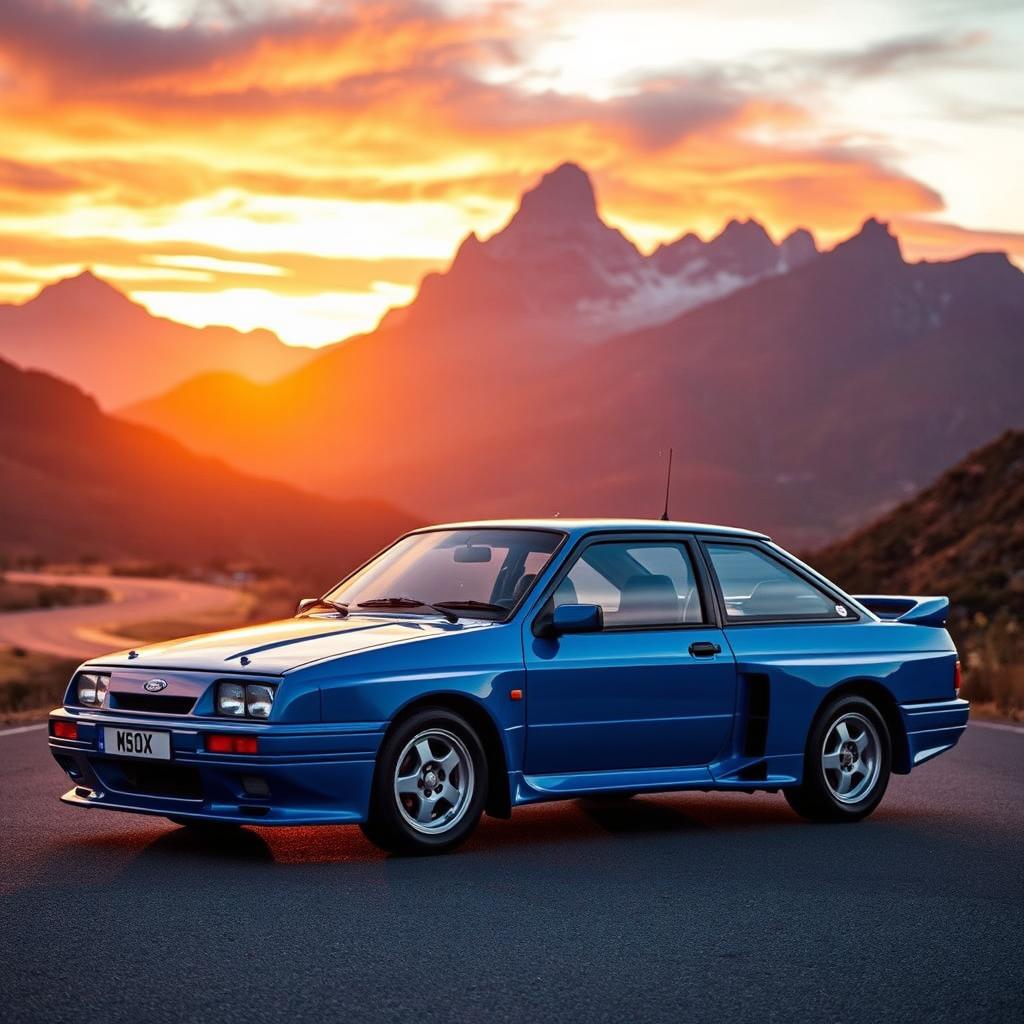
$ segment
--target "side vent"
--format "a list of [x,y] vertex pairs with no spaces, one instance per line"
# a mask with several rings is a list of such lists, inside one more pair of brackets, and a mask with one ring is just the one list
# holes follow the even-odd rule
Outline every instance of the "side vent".
[[770,686],[769,677],[764,674],[743,674],[743,681],[745,702],[744,727],[742,739],[741,754],[745,757],[757,758],[765,756],[770,709]]

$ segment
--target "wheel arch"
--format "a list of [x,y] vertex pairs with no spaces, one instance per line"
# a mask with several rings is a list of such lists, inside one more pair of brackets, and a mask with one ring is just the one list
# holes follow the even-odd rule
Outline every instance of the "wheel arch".
[[493,817],[507,818],[511,816],[511,800],[506,753],[497,724],[487,709],[480,703],[467,695],[453,692],[438,692],[417,697],[401,707],[393,716],[385,732],[385,737],[413,714],[427,708],[443,709],[459,714],[475,729],[483,746],[488,768],[488,789],[485,807],[486,813]]
[[897,774],[908,774],[911,769],[911,758],[906,728],[897,702],[891,691],[875,678],[855,678],[843,682],[826,691],[816,709],[812,721],[812,729],[827,704],[840,697],[849,696],[858,696],[867,700],[875,706],[885,722],[892,746],[892,771]]

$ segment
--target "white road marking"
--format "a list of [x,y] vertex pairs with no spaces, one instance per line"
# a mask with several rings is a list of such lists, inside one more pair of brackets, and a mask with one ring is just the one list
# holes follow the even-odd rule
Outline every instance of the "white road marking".
[[971,720],[970,727],[979,727],[1022,734],[1024,734],[1024,727],[1015,725],[994,722],[975,720]]
[[36,730],[47,728],[47,723],[38,723],[36,724],[28,725],[4,730],[0,730],[0,737],[10,736]]

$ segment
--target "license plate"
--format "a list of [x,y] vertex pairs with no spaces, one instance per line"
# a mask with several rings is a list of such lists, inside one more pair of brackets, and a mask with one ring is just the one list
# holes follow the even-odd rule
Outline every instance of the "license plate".
[[170,760],[170,734],[166,732],[151,731],[132,728],[104,727],[104,752],[109,755],[153,759]]

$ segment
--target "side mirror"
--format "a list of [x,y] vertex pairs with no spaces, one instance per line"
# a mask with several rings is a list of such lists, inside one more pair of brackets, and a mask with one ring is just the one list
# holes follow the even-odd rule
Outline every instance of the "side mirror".
[[553,614],[550,627],[550,635],[572,634],[598,632],[602,630],[604,626],[602,606],[594,604],[563,604],[556,607]]
[[303,598],[298,603],[296,609],[296,616],[300,615],[304,612],[318,603],[319,598]]

